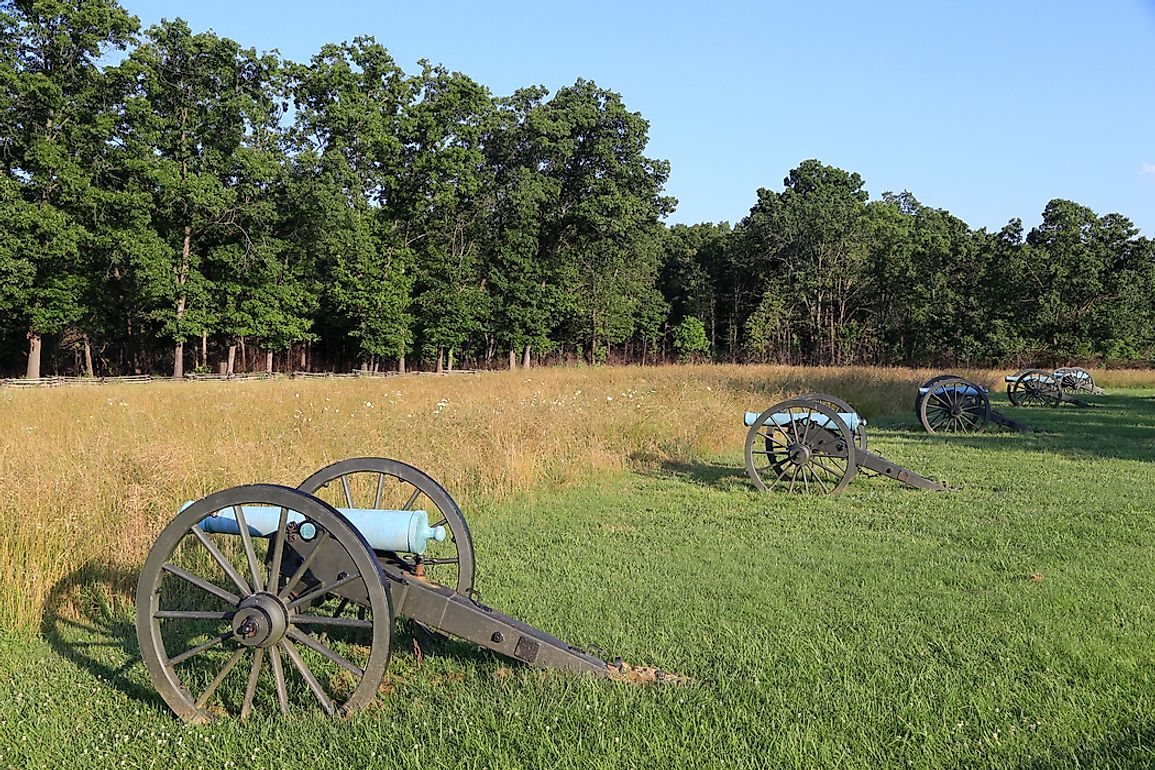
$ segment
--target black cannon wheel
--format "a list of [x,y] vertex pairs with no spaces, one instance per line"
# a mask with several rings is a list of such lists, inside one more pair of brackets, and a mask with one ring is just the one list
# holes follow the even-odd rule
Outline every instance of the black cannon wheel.
[[784,401],[772,406],[760,414],[748,431],[745,447],[746,469],[754,485],[761,491],[773,487],[791,492],[840,494],[857,472],[856,452],[853,435],[848,426],[833,409],[817,402],[799,398]]
[[1062,384],[1050,371],[1030,368],[1018,371],[1008,383],[1007,389],[1008,397],[1012,404],[1016,406],[1042,406],[1057,407],[1063,400]]
[[[363,537],[340,513],[318,499],[291,488],[273,485],[249,485],[219,491],[187,506],[160,533],[145,562],[137,585],[136,630],[143,661],[160,695],[179,716],[192,723],[259,712],[290,714],[319,710],[341,717],[371,703],[389,665],[393,612],[382,569]],[[319,603],[335,593],[356,596],[363,609],[357,618],[334,618],[316,610]],[[253,536],[243,506],[260,506],[279,511],[268,537]],[[231,515],[239,534],[209,534],[201,524],[219,513]],[[345,571],[326,576],[325,564],[340,564]]]
[[[855,409],[846,401],[836,396],[826,393],[815,392],[799,395],[794,398],[812,401],[828,406],[837,412],[856,413]],[[865,421],[860,421],[852,430],[857,448],[862,451],[868,451],[868,440]]]
[[[319,497],[335,507],[410,510],[427,510],[430,526],[446,526],[449,532],[444,542],[430,541],[420,563],[426,578],[467,595],[472,590],[475,574],[474,550],[470,530],[458,505],[440,484],[423,471],[400,461],[385,458],[364,457],[343,460],[321,469],[303,481],[297,488]],[[417,557],[411,554],[395,554],[398,559],[408,564],[411,570],[417,569]]]
[[1060,383],[1064,391],[1075,391],[1091,393],[1097,393],[1097,387],[1092,374],[1088,370],[1077,367],[1064,367],[1055,370],[1053,374]]
[[990,417],[989,397],[980,386],[961,377],[945,376],[931,381],[924,385],[928,390],[918,401],[917,413],[920,422],[928,433],[977,433],[984,429]]
[[916,416],[920,410],[920,404],[923,397],[923,389],[929,388],[936,383],[945,380],[955,378],[957,375],[949,374],[942,374],[931,378],[921,385],[915,396],[914,409]]

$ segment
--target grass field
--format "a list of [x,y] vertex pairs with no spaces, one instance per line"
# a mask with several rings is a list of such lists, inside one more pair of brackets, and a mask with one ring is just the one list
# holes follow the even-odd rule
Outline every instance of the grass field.
[[[1151,767],[1155,757],[1155,390],[1140,374],[1118,374],[1095,410],[1005,409],[1041,430],[1034,435],[929,436],[918,429],[910,408],[915,386],[931,373],[904,370],[673,367],[660,369],[557,370],[376,381],[164,384],[0,394],[0,722],[0,767],[573,767]],[[315,715],[187,726],[172,716],[152,688],[137,652],[130,595],[144,555],[180,502],[232,484],[265,481],[294,484],[326,462],[363,454],[395,456],[426,468],[461,500],[475,537],[479,586],[487,602],[568,641],[690,677],[692,684],[639,686],[536,671],[461,644],[426,648],[421,664],[405,644],[397,646],[383,693],[372,708],[342,722]],[[858,477],[841,498],[756,493],[742,470],[742,413],[804,388],[840,393],[869,417],[872,449],[959,489],[944,495],[917,491],[884,479]],[[990,384],[1001,373],[971,372]]]

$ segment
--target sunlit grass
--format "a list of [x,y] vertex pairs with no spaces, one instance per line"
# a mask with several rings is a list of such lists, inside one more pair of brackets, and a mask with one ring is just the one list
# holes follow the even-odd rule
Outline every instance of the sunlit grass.
[[[0,628],[0,767],[296,766],[511,767],[1144,767],[1154,762],[1155,654],[1150,631],[1155,620],[1155,390],[1129,390],[1094,399],[1101,408],[1013,410],[1039,432],[930,437],[917,428],[912,409],[914,387],[936,372],[906,370],[672,367],[527,372],[364,381],[165,384],[97,389],[1,392]],[[252,480],[295,483],[326,462],[359,454],[391,455],[428,469],[463,503],[477,545],[478,584],[487,602],[568,641],[690,676],[690,687],[636,687],[536,671],[461,644],[428,647],[420,664],[403,634],[376,705],[351,720],[263,718],[187,729],[161,703],[138,660],[129,592],[149,545],[183,500]],[[920,473],[949,480],[959,491],[936,495],[879,478],[855,478],[842,498],[756,493],[742,470],[742,412],[809,388],[849,399],[870,419],[871,448]],[[1008,411],[999,372],[968,372],[995,387],[995,406]]]

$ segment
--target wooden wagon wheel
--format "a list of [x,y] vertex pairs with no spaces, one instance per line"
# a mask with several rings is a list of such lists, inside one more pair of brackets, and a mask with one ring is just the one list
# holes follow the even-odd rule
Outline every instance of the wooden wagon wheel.
[[980,386],[961,377],[946,376],[933,379],[923,386],[926,390],[917,401],[917,412],[919,421],[928,433],[976,433],[982,431],[990,418],[990,405],[988,395]]
[[1018,371],[1008,382],[1007,391],[1009,399],[1014,406],[1043,406],[1056,407],[1063,401],[1063,389],[1061,383],[1052,373],[1045,370],[1029,368]]
[[[320,709],[330,715],[345,715],[372,702],[389,663],[393,611],[382,568],[362,535],[335,508],[299,490],[275,485],[249,485],[223,490],[185,507],[159,535],[146,560],[137,585],[136,632],[145,667],[162,698],[183,719],[197,723],[232,714],[243,719],[254,711],[288,714]],[[357,618],[338,618],[314,611],[318,604],[332,594],[355,597],[364,610]],[[255,536],[244,512],[249,505],[279,510],[279,523],[264,536]],[[206,523],[217,516],[232,523],[237,534],[216,535],[220,525]],[[332,576],[321,568],[322,561],[343,566]]]
[[772,406],[760,414],[750,427],[745,444],[746,470],[757,489],[779,488],[791,492],[837,494],[842,492],[858,470],[853,432],[845,421],[831,407],[798,397]]
[[323,500],[337,508],[351,508],[411,510],[421,509],[428,511],[430,526],[447,526],[450,535],[442,542],[429,541],[425,553],[420,557],[410,554],[393,554],[396,559],[408,565],[411,571],[417,571],[419,563],[422,576],[467,595],[474,587],[475,569],[474,550],[470,530],[458,505],[440,484],[423,471],[400,461],[375,456],[343,460],[320,469],[302,482],[298,488]]

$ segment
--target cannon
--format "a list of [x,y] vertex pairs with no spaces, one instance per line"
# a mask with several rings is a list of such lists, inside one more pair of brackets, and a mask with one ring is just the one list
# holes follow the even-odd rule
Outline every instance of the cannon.
[[1066,403],[1085,408],[1091,406],[1088,402],[1072,396],[1063,383],[1065,377],[1057,372],[1028,368],[1006,376],[1008,399],[1016,406],[1040,406],[1057,407],[1062,404]]
[[959,376],[946,374],[934,377],[919,387],[915,402],[915,412],[923,428],[929,433],[979,433],[990,423],[1023,433],[1032,433],[1033,428],[1014,420],[991,408],[988,389]]
[[419,631],[431,638],[450,635],[530,665],[609,678],[649,671],[666,678],[661,671],[629,667],[618,658],[613,664],[481,603],[474,586],[474,551],[470,531],[459,507],[440,484],[414,466],[384,458],[355,458],[328,465],[294,488],[264,483],[234,487],[186,504],[157,537],[140,574],[136,597],[136,632],[144,664],[161,697],[182,719],[199,723],[230,714],[244,718],[254,711],[288,714],[318,709],[340,717],[369,705],[377,694],[389,665],[395,616],[413,620],[415,649]]
[[859,471],[892,478],[912,487],[945,492],[947,486],[894,463],[867,448],[866,421],[846,402],[831,395],[811,393],[777,403],[760,413],[746,411],[743,423],[749,427],[745,444],[745,462],[748,475],[759,490],[774,488],[805,493],[840,494]]
[[1096,385],[1093,375],[1087,370],[1079,367],[1062,367],[1054,371],[1053,376],[1059,379],[1064,392],[1083,392],[1095,395],[1104,395],[1105,391],[1100,387]]

